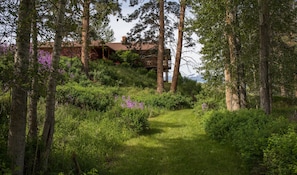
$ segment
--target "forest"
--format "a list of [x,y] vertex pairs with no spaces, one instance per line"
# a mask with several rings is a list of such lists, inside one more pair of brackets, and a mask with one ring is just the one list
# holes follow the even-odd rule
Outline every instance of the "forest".
[[[0,0],[0,170],[0,174],[26,175],[45,174],[106,174],[115,175],[152,174],[191,175],[195,174],[252,175],[290,175],[297,174],[297,45],[297,0],[219,0],[141,0],[122,1],[114,0]],[[111,16],[134,24],[121,44],[127,49],[116,51],[109,57],[105,57],[107,44],[114,40],[114,29],[109,26]],[[199,59],[200,64],[195,66],[197,72],[205,81],[197,82],[181,75],[181,62],[189,50],[197,51],[197,43],[202,46]],[[149,56],[155,58],[156,66],[152,68],[145,67],[142,63],[147,58],[142,49],[146,45],[154,46]],[[79,43],[79,56],[64,56],[65,47],[69,47],[74,43]],[[168,72],[168,48],[172,58],[172,82],[165,81],[164,72]],[[99,41],[102,54],[93,59],[91,42]],[[122,13],[126,4],[135,9],[129,14]],[[50,46],[51,51],[40,49],[45,45]]]

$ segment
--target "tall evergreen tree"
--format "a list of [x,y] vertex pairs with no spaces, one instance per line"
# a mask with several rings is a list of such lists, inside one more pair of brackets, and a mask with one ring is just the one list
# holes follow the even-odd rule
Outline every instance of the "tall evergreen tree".
[[83,65],[84,70],[88,78],[89,74],[89,64],[88,66],[89,55],[88,48],[89,36],[90,12],[90,0],[84,0],[83,2],[83,6],[82,23],[82,34],[81,39],[82,37],[81,57],[81,61]]
[[268,66],[269,56],[270,36],[269,37],[270,27],[270,21],[269,16],[270,18],[269,1],[267,0],[258,0],[259,10],[259,30],[260,44],[259,57],[259,61],[260,91],[260,108],[264,110],[266,114],[270,114],[271,110],[269,83],[269,70]]
[[160,24],[159,31],[159,36],[158,49],[157,66],[157,92],[161,94],[163,91],[164,86],[163,71],[163,67],[164,49],[164,36],[165,32],[164,19],[164,0],[159,0],[159,4],[160,8],[159,17]]
[[171,86],[170,89],[171,92],[175,93],[177,89],[178,79],[180,66],[182,51],[183,44],[184,26],[185,10],[186,12],[187,1],[185,0],[181,0],[180,5],[180,13],[178,31],[178,37],[176,53],[174,68],[174,69]]

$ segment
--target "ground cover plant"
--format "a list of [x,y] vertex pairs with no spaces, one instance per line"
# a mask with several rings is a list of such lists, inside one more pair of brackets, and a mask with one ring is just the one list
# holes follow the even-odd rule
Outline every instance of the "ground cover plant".
[[[205,128],[208,135],[219,142],[231,144],[240,154],[245,166],[249,168],[252,174],[255,173],[259,173],[280,172],[281,169],[287,169],[285,161],[289,163],[297,160],[293,157],[288,157],[287,155],[295,151],[296,138],[292,139],[294,137],[288,137],[288,135],[295,135],[289,129],[297,125],[289,122],[288,118],[282,117],[269,116],[265,115],[263,111],[257,110],[241,110],[236,112],[222,111],[215,111],[207,113],[209,117],[206,123]],[[276,141],[282,139],[284,139],[284,147],[280,148],[281,145],[276,146],[279,142]],[[286,174],[290,174],[294,173],[295,169],[291,167],[290,171],[288,170]],[[278,155],[279,162],[276,161],[276,152],[283,152],[283,154]],[[292,131],[296,134],[296,131]],[[289,144],[290,141],[293,144]]]

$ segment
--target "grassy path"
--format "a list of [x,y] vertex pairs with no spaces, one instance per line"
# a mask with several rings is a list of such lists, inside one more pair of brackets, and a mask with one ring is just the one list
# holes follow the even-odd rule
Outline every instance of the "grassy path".
[[151,129],[149,132],[141,136],[127,141],[121,150],[117,154],[115,160],[111,163],[110,172],[111,175],[197,175],[242,175],[246,174],[240,167],[240,162],[238,157],[233,150],[225,146],[219,144],[211,140],[206,136],[202,126],[202,119],[194,116],[192,110],[182,110],[180,111],[173,111],[157,117],[150,119]]

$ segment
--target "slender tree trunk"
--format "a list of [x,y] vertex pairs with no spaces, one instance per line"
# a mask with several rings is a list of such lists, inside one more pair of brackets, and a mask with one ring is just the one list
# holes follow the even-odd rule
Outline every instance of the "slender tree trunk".
[[67,0],[60,0],[58,6],[58,11],[56,19],[56,27],[55,25],[56,30],[52,59],[52,68],[49,76],[47,92],[46,103],[46,110],[45,121],[43,129],[42,140],[44,148],[41,153],[42,162],[42,166],[43,172],[47,172],[48,164],[48,160],[50,153],[53,140],[54,129],[55,119],[55,101],[57,78],[60,56],[63,33],[65,6]]
[[[226,106],[228,111],[232,111],[232,95],[231,80],[230,65],[231,64],[227,62],[229,61],[226,61],[224,70],[225,84],[225,96]],[[230,57],[226,57],[226,59],[228,58]]]
[[83,8],[82,25],[82,39],[81,56],[81,61],[83,65],[84,70],[87,76],[88,78],[89,76],[89,67],[88,63],[89,59],[89,50],[88,46],[89,36],[89,20],[90,12],[89,13],[90,6],[90,0],[84,0],[83,4]]
[[229,79],[230,80],[227,84],[228,93],[231,93],[231,111],[240,109],[239,85],[238,68],[238,59],[239,53],[236,38],[236,34],[235,30],[236,24],[235,26],[236,20],[236,9],[230,0],[228,0],[226,6],[226,18],[227,30],[226,35],[228,43],[230,64],[228,67],[228,70],[230,74]]
[[32,51],[31,66],[31,70],[33,74],[31,86],[30,98],[28,116],[28,130],[29,128],[27,139],[28,144],[30,153],[28,158],[25,158],[29,161],[26,161],[26,174],[34,175],[37,161],[36,153],[38,142],[37,144],[38,137],[37,130],[37,106],[39,97],[38,88],[38,75],[37,77],[38,71],[38,44],[37,39],[38,35],[37,22],[37,14],[35,1],[32,1],[32,5],[33,9],[32,14]]
[[238,71],[239,76],[238,74],[239,79],[240,77],[239,86],[239,90],[240,104],[240,108],[242,109],[247,108],[247,98],[246,89],[245,72],[245,68],[243,63],[240,63]]
[[157,63],[157,92],[161,94],[163,91],[164,86],[163,75],[163,68],[164,50],[164,35],[165,31],[164,22],[164,0],[159,0],[160,11],[159,16],[160,23],[159,36],[158,52]]
[[178,39],[176,55],[175,62],[174,70],[172,80],[170,91],[174,93],[175,93],[177,89],[178,79],[180,65],[181,59],[182,50],[183,40],[183,39],[184,21],[186,5],[186,0],[182,0],[180,3],[180,15],[178,31]]
[[30,17],[31,0],[21,0],[19,5],[18,20],[17,35],[16,42],[15,65],[14,73],[15,79],[14,86],[12,89],[12,106],[11,111],[9,131],[8,142],[8,154],[11,159],[11,166],[12,174],[17,175],[22,175],[24,168],[25,146],[26,126],[27,104],[28,79],[28,72],[29,58],[31,19]]
[[259,8],[259,21],[260,41],[260,51],[259,55],[260,59],[259,63],[260,89],[260,108],[264,110],[266,114],[270,114],[271,110],[270,96],[269,85],[269,76],[268,72],[269,70],[268,66],[269,54],[269,46],[270,42],[269,33],[269,9],[268,5],[269,1],[267,0],[258,0]]

